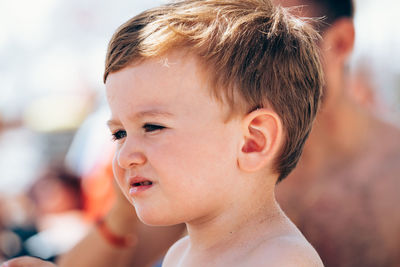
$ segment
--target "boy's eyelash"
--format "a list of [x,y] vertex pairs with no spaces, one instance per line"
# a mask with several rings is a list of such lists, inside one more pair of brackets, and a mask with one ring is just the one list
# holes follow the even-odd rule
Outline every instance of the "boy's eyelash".
[[[144,124],[142,128],[143,128],[145,132],[153,132],[159,130],[165,129],[166,127],[160,125],[145,123],[147,124]],[[127,135],[126,131],[124,130],[119,130],[112,133],[112,137],[113,141],[116,141],[125,138]]]
[[115,141],[119,140],[125,137],[127,136],[125,135],[127,135],[125,130],[119,130],[113,133],[112,134],[112,139]]
[[145,132],[153,132],[159,130],[165,129],[166,127],[159,125],[147,123],[143,125],[143,130],[144,128]]

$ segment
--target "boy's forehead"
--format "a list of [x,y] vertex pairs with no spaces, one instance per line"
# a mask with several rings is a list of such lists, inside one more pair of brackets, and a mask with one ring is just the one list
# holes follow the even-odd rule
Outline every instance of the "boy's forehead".
[[203,95],[207,95],[207,101],[211,101],[212,95],[206,72],[199,62],[198,58],[188,53],[182,53],[178,51],[172,51],[161,56],[147,59],[135,62],[115,72],[110,73],[106,81],[106,87],[107,97],[110,104],[115,104],[120,101],[122,96],[133,99],[130,104],[137,106],[150,106],[154,107],[161,106],[165,106],[172,101],[176,105],[185,102],[197,101],[196,96]]
[[[130,77],[137,78],[136,74],[140,74],[140,76],[147,76],[146,73],[150,74],[154,74],[158,69],[162,69],[163,72],[167,71],[174,71],[178,75],[181,71],[186,69],[190,65],[197,68],[198,66],[197,57],[191,55],[186,53],[181,53],[174,51],[170,51],[172,52],[165,53],[156,57],[143,58],[137,59],[131,62],[126,66],[116,71],[110,73],[111,78],[106,80],[106,85],[109,84],[111,79],[113,84],[114,83],[119,80],[121,80],[121,78],[125,72],[132,71]],[[185,66],[184,68],[180,68],[181,66]],[[127,77],[123,77],[126,79]]]
[[[142,60],[137,60],[125,67],[117,71],[109,73],[105,84],[108,97],[112,97],[116,90],[128,87],[133,90],[137,89],[150,87],[164,93],[169,94],[177,93],[177,90],[172,90],[171,86],[187,87],[189,86],[202,87],[204,92],[210,91],[209,87],[208,77],[204,67],[199,61],[198,57],[188,53],[176,51],[172,51],[156,57],[146,58]],[[171,90],[164,90],[168,88]]]

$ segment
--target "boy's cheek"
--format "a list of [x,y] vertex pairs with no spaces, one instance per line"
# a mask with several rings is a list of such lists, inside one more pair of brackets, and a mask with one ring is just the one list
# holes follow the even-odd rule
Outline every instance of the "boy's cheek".
[[114,178],[116,181],[121,190],[123,190],[124,192],[123,183],[123,182],[125,170],[119,166],[117,156],[115,156],[112,163],[113,175],[114,173]]

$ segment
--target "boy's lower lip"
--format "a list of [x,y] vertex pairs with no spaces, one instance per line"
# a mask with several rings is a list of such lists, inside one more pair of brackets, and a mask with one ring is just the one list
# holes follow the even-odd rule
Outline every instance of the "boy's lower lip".
[[129,189],[129,195],[134,196],[136,196],[145,191],[149,189],[154,185],[152,184],[148,185],[143,185],[135,186],[131,185]]

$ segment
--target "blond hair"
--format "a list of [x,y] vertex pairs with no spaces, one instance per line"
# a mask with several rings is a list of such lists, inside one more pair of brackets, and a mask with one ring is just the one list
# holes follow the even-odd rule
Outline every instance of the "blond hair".
[[159,56],[175,49],[184,49],[199,58],[210,79],[213,94],[220,100],[224,99],[231,107],[232,112],[249,112],[257,108],[270,107],[280,116],[285,130],[286,141],[276,161],[275,170],[279,175],[278,182],[286,177],[296,165],[301,154],[304,143],[308,136],[318,108],[323,80],[317,44],[319,36],[308,24],[288,14],[286,10],[280,7],[276,7],[268,0],[190,0],[175,2],[146,11],[129,20],[118,29],[110,41],[106,58],[104,82],[109,74],[145,59]]

